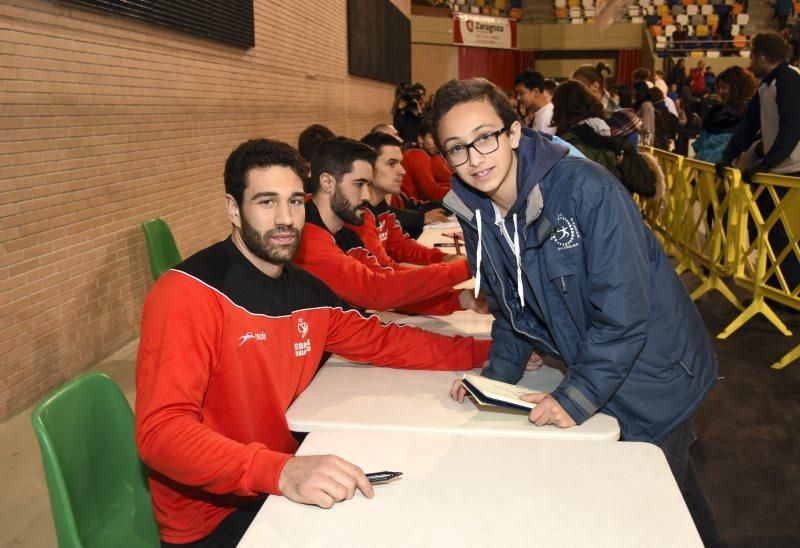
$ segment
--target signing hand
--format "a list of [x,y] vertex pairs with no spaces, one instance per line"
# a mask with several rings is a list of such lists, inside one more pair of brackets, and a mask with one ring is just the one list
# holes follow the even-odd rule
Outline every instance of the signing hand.
[[373,498],[374,491],[372,486],[362,470],[353,464],[333,455],[316,455],[310,456],[293,457],[286,462],[279,479],[279,488],[284,496],[295,502],[316,505],[322,508],[330,508],[337,502],[353,497],[357,488],[368,498]]
[[542,357],[535,352],[532,352],[527,363],[525,367],[526,371],[535,371],[541,368],[544,364]]
[[487,300],[485,295],[481,292],[476,300],[473,290],[463,289],[459,296],[459,302],[464,310],[471,310],[480,314],[487,314],[489,313]]
[[444,210],[440,208],[436,208],[429,211],[424,214],[424,224],[427,225],[436,222],[447,222],[448,218],[447,214]]
[[571,418],[556,400],[548,393],[532,393],[521,396],[521,400],[531,403],[535,403],[538,405],[529,413],[529,421],[539,426],[551,424],[561,428],[568,428],[576,425],[575,421]]

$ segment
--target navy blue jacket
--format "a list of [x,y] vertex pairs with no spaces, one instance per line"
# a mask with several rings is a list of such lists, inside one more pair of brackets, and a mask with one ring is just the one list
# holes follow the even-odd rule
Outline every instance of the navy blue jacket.
[[[489,305],[494,317],[490,363],[483,373],[487,377],[512,383],[518,382],[532,350],[561,357],[567,368],[563,383],[551,394],[579,425],[598,411],[618,418],[624,439],[658,443],[692,415],[717,379],[718,367],[710,337],[690,297],[652,232],[643,224],[640,213],[627,191],[606,169],[586,159],[568,156],[566,147],[525,128],[517,153],[518,198],[503,221],[509,237],[502,235],[489,197],[465,184],[455,174],[444,204],[455,212],[463,229],[470,266],[476,273],[477,211],[481,211],[481,286],[489,296]],[[521,280],[517,276],[517,259],[513,249],[514,213],[517,217]],[[523,289],[524,309],[518,288]]]

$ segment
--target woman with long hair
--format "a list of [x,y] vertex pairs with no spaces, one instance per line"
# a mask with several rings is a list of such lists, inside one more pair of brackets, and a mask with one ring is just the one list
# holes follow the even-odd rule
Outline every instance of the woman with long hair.
[[632,193],[636,192],[644,196],[651,196],[657,193],[658,185],[658,174],[653,168],[635,149],[620,139],[613,138],[608,124],[603,120],[603,106],[584,83],[576,80],[570,80],[558,86],[553,97],[554,110],[551,125],[556,128],[556,135],[573,145],[587,157],[605,167]]
[[695,154],[695,159],[712,163],[719,162],[726,147],[737,126],[742,122],[747,108],[747,104],[758,88],[758,82],[749,72],[739,66],[732,66],[720,73],[717,78],[718,93],[722,102],[711,107],[701,120],[695,113],[695,121],[701,129],[698,139],[692,144]]

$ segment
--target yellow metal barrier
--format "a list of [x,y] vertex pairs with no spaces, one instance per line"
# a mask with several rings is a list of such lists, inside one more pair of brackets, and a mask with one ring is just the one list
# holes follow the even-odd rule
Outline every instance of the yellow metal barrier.
[[[651,153],[657,158],[666,178],[668,194],[659,201],[637,199],[644,218],[662,243],[668,253],[678,259],[677,273],[690,269],[702,282],[691,296],[693,300],[712,290],[717,290],[742,312],[717,337],[724,340],[758,313],[762,314],[786,336],[792,333],[769,305],[768,300],[800,311],[800,178],[763,174],[756,175],[751,184],[742,183],[739,170],[728,168],[722,178],[716,176],[713,165],[656,149],[640,147],[641,151]],[[732,278],[735,284],[752,292],[752,301],[745,309],[724,280]],[[778,370],[800,358],[800,344],[771,366]]]
[[690,159],[683,159],[676,184],[680,185],[679,200],[674,213],[673,232],[677,247],[681,250],[681,262],[676,269],[680,272],[690,269],[701,281],[701,285],[691,293],[691,298],[695,300],[709,291],[717,290],[740,311],[744,308],[724,280],[734,274],[737,239],[729,236],[739,234],[738,196],[741,182],[738,170],[727,169],[723,179],[716,176],[714,165]]
[[[734,274],[734,283],[752,292],[752,301],[744,311],[726,327],[718,337],[724,340],[755,315],[761,313],[783,334],[789,336],[791,332],[768,304],[767,299],[780,303],[785,306],[800,311],[800,198],[800,178],[775,175],[759,174],[754,177],[752,184],[742,184],[741,225],[738,230],[739,243],[736,247],[736,270]],[[800,346],[772,366],[779,369],[800,356]]]
[[656,235],[667,253],[682,260],[681,250],[676,244],[674,237],[675,229],[674,225],[676,209],[681,202],[680,191],[682,186],[678,184],[683,157],[648,147],[640,147],[640,151],[652,154],[658,162],[664,174],[666,191],[660,199],[641,199],[639,203],[645,220]]

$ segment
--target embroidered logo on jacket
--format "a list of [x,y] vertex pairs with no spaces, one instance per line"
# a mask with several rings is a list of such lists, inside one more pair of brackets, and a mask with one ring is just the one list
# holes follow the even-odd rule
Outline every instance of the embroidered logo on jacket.
[[[305,340],[294,344],[295,357],[300,357],[305,356],[311,349],[311,340]],[[309,329],[309,325],[302,318],[298,318],[297,325],[298,332],[299,332],[302,339],[306,339]]]
[[562,214],[558,214],[557,219],[557,225],[552,234],[552,237],[558,250],[564,250],[576,247],[580,244],[578,240],[582,237],[573,217],[567,218]]
[[239,347],[243,346],[247,342],[251,340],[262,341],[266,341],[267,337],[265,332],[255,333],[248,331],[243,335],[239,337]]
[[380,220],[379,222],[378,229],[379,237],[381,241],[386,241],[388,237],[388,230],[386,226],[386,221],[384,220]]
[[301,336],[301,338],[305,339],[308,333],[308,328],[309,330],[308,324],[301,318],[299,318],[297,324],[297,329]]

